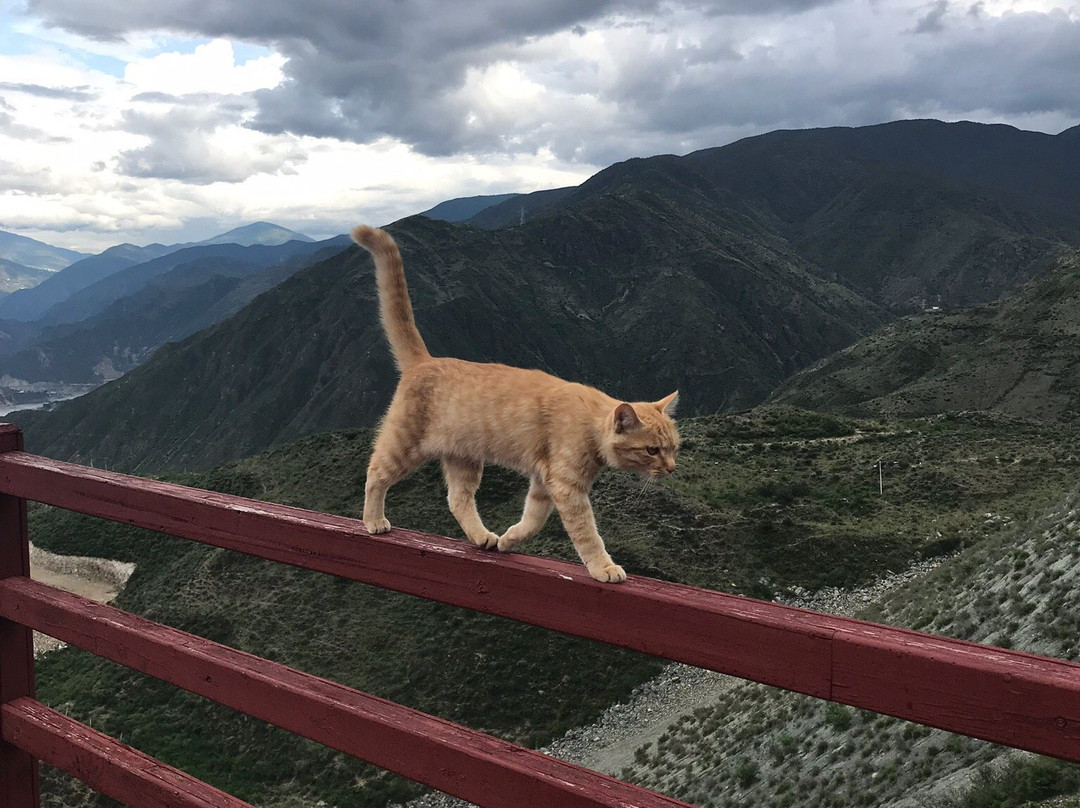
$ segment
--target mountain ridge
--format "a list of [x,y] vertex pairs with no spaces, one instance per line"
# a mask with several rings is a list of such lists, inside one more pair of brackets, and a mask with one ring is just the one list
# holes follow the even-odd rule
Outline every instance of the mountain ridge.
[[[1035,142],[1018,129],[903,121],[864,130],[781,132],[686,156],[638,158],[608,167],[576,188],[540,196],[541,211],[492,230],[411,216],[390,228],[401,241],[419,327],[436,354],[534,367],[629,398],[658,397],[677,387],[683,391],[684,413],[742,410],[763,401],[785,378],[859,339],[900,313],[997,300],[1048,268],[1047,257],[1069,246],[1071,219],[1040,220],[1040,207],[967,185],[937,169],[966,138],[976,138],[985,154],[999,153],[1015,140]],[[322,430],[376,423],[396,379],[377,323],[370,270],[352,252],[302,272],[219,326],[160,352],[130,376],[40,416],[17,416],[35,427],[27,440],[46,453],[141,469],[214,463]],[[927,171],[911,169],[920,141],[945,143]],[[528,194],[481,211],[496,216],[529,201]],[[143,413],[122,424],[111,418],[118,411]],[[902,145],[900,163],[880,162]]]
[[770,397],[773,402],[866,416],[913,417],[954,410],[983,410],[1063,422],[1075,421],[1080,414],[1080,356],[1073,347],[1080,332],[1076,311],[1080,309],[1080,251],[1062,251],[1047,270],[1002,300],[965,309],[928,312],[899,320],[785,381]]
[[[525,229],[489,232],[414,216],[392,227],[404,254],[418,324],[432,352],[477,361],[499,361],[541,369],[634,399],[659,397],[682,384],[684,411],[692,412],[713,400],[738,408],[765,396],[781,377],[882,322],[885,316],[873,304],[813,276],[779,242],[766,246],[657,197],[626,195],[579,208],[565,220],[542,220]],[[376,422],[388,402],[396,376],[377,318],[373,274],[366,257],[353,250],[303,271],[227,321],[180,344],[163,348],[154,359],[116,382],[47,414],[17,416],[54,423],[57,442],[39,441],[37,424],[26,435],[39,451],[131,468],[218,461],[315,431]],[[95,412],[153,412],[152,423],[100,422]],[[676,321],[691,315],[699,322],[695,341],[673,342]],[[709,354],[717,344],[732,357],[727,367],[714,367]],[[186,439],[179,445],[165,435],[181,423]],[[743,312],[732,289],[740,289],[754,304]],[[799,312],[799,327],[785,324],[788,310]],[[77,446],[80,436],[96,435],[93,447]],[[161,440],[170,446],[155,460],[153,446]],[[129,433],[123,442],[116,439],[117,428]],[[621,260],[629,243],[633,261]]]
[[181,263],[146,280],[145,285],[105,306],[102,310],[78,322],[49,326],[34,332],[30,345],[0,358],[0,372],[20,380],[31,382],[99,383],[112,380],[142,363],[162,344],[182,339],[235,313],[257,295],[263,293],[297,271],[344,248],[350,242],[343,236],[321,242],[311,242],[296,254],[268,264],[230,248],[229,254],[212,254]]
[[0,229],[0,255],[6,259],[30,268],[57,271],[85,257],[84,253],[53,246],[39,240],[6,231]]

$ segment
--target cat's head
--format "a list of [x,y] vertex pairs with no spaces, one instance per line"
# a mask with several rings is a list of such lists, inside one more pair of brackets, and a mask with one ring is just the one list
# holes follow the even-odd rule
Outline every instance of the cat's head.
[[620,403],[610,415],[605,452],[609,465],[622,470],[632,471],[648,477],[664,477],[675,470],[679,444],[678,430],[672,417],[678,396],[677,391],[656,402]]

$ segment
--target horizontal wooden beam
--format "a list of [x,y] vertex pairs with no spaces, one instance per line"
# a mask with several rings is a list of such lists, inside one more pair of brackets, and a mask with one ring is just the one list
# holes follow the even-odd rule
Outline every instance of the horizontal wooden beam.
[[560,808],[688,808],[686,804],[493,737],[296,670],[127,613],[25,578],[0,580],[0,616],[17,621],[76,646],[417,781],[487,808],[519,808],[525,806]]
[[96,790],[128,805],[136,805],[142,808],[252,808],[249,804],[232,796],[63,715],[26,696],[0,706],[0,720],[5,741],[85,782]]
[[559,562],[523,554],[504,555],[479,549],[470,543],[401,528],[375,537],[367,532],[362,521],[100,470],[18,452],[0,454],[0,490],[20,497],[414,595],[509,618],[792,689],[828,698],[830,624],[804,619],[794,623],[789,612],[754,600],[635,577],[620,585],[596,583],[582,565]]
[[0,454],[0,491],[53,505],[540,626],[1004,744],[1080,762],[1080,665],[634,576],[619,585],[596,583],[581,566],[519,554],[501,555],[441,537],[403,529],[372,537],[359,521],[83,467],[17,452]]

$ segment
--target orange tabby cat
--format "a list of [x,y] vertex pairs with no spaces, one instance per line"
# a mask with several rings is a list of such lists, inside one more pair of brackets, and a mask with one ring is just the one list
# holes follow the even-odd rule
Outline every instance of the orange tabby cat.
[[[363,520],[371,534],[391,530],[384,512],[386,490],[426,462],[439,457],[444,471],[450,509],[470,540],[480,547],[507,551],[539,532],[555,507],[589,574],[599,581],[622,582],[627,576],[607,552],[597,529],[588,495],[594,480],[605,465],[658,478],[673,472],[680,439],[672,415],[678,392],[655,402],[625,404],[585,385],[567,382],[540,371],[431,356],[415,324],[400,253],[390,234],[361,224],[352,230],[352,238],[371,253],[375,263],[382,323],[402,378],[380,427],[368,469]],[[531,482],[521,519],[500,537],[485,528],[474,502],[485,461],[506,466],[530,476]]]

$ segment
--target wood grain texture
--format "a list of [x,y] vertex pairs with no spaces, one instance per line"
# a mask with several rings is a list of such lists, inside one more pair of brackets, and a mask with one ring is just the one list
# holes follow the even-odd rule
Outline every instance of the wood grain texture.
[[[0,703],[34,695],[34,668],[32,630],[18,623],[0,618]],[[40,804],[38,765],[35,757],[3,739],[4,719],[0,714],[0,806],[7,808],[37,808]],[[28,578],[30,574],[29,555],[25,501],[11,494],[0,493],[0,580],[14,576]],[[22,432],[8,424],[0,424],[0,452],[22,451]]]
[[405,776],[487,808],[544,808],[686,808],[686,804],[429,715],[351,689],[30,580],[12,579],[0,583],[0,613],[79,647]]
[[212,787],[207,784],[65,716],[29,698],[21,698],[0,707],[4,740],[85,782],[98,791],[126,804],[140,808],[252,808],[249,804]]

